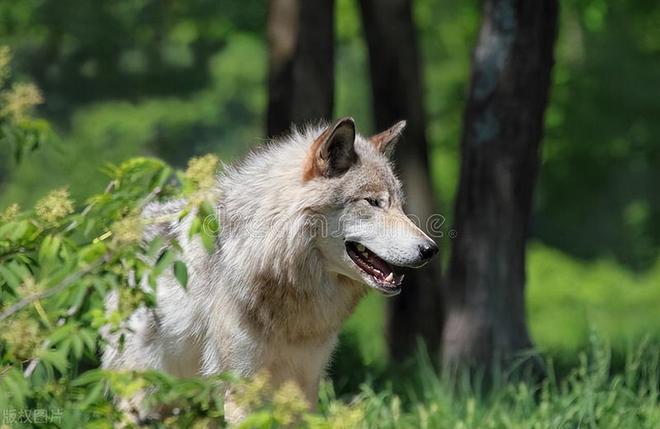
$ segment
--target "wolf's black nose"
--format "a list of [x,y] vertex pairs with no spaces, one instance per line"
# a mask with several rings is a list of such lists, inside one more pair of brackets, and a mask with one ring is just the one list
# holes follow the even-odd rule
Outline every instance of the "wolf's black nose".
[[438,247],[435,243],[431,242],[431,243],[424,244],[419,246],[419,251],[421,256],[424,260],[429,259],[435,255],[438,251]]

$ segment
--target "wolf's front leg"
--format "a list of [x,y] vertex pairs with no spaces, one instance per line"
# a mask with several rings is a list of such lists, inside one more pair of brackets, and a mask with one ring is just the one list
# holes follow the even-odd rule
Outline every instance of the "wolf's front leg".
[[[204,372],[207,376],[229,371],[241,377],[251,378],[258,374],[264,374],[268,380],[269,387],[277,391],[284,383],[292,382],[300,389],[310,409],[315,409],[317,404],[319,383],[337,339],[334,336],[324,341],[317,341],[313,344],[290,344],[270,341],[261,343],[252,339],[248,341],[246,337],[233,337],[233,342],[228,343],[223,341],[227,348],[210,345],[205,349],[204,360]],[[225,398],[225,416],[228,422],[237,423],[244,419],[249,412],[239,402],[236,386],[229,386],[226,391]],[[230,354],[223,353],[228,350],[232,350]]]
[[[315,410],[318,399],[319,377],[315,380],[303,380],[290,378],[282,379],[273,376],[272,373],[263,369],[261,373],[266,375],[269,381],[269,388],[274,391],[281,388],[286,383],[293,383],[300,391],[303,395],[303,399],[310,411]],[[232,424],[239,423],[247,417],[251,410],[245,407],[240,399],[240,387],[231,387],[226,390],[224,401],[224,407],[225,417],[228,422]]]
[[[309,410],[315,410],[318,399],[319,378],[312,380],[303,379],[292,377],[281,378],[276,372],[272,372],[266,369],[261,369],[258,373],[257,377],[264,377],[263,380],[266,381],[265,387],[268,393],[265,397],[268,401],[271,393],[282,388],[287,383],[293,383],[303,396],[301,399],[306,403]],[[238,423],[245,419],[252,410],[246,407],[241,386],[229,386],[225,392],[224,401],[224,407],[225,417],[228,422],[232,424]],[[297,395],[293,392],[292,397]]]
[[[247,335],[240,335],[229,330],[219,329],[211,330],[203,349],[202,372],[203,376],[212,376],[224,373],[231,373],[242,378],[248,378],[254,376],[262,366],[259,357],[263,354],[257,350],[258,343]],[[231,424],[239,423],[247,416],[248,412],[237,400],[236,386],[228,384],[225,388],[224,401],[224,409],[225,419]]]

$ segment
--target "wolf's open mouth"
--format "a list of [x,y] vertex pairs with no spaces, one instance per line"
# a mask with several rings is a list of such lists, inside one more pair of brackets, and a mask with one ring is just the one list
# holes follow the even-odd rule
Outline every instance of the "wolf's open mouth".
[[372,278],[373,278],[378,285],[384,288],[398,288],[403,281],[404,275],[395,273],[393,266],[385,261],[374,253],[361,244],[353,242],[346,242],[346,249],[349,256],[358,267]]

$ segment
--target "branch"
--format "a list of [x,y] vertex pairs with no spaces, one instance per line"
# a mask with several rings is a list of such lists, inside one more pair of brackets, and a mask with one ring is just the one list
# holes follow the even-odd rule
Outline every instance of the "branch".
[[[106,254],[95,262],[84,269],[71,274],[65,278],[57,285],[40,293],[34,294],[27,297],[16,303],[0,313],[0,321],[6,319],[32,303],[38,300],[49,297],[64,290],[83,276],[93,271],[109,259],[110,254]],[[156,187],[141,201],[138,207],[142,209],[161,192],[161,187]],[[94,202],[85,208],[82,213],[83,216],[89,213],[94,204]],[[112,191],[114,184],[114,180],[105,188],[105,193]],[[65,230],[69,231],[77,226],[77,222],[75,221]]]
[[75,272],[66,277],[59,283],[55,286],[39,293],[33,294],[12,305],[1,313],[0,314],[0,321],[1,321],[11,316],[32,303],[39,300],[49,297],[66,289],[83,276],[93,271],[107,261],[109,255],[107,254],[94,263],[81,270]]

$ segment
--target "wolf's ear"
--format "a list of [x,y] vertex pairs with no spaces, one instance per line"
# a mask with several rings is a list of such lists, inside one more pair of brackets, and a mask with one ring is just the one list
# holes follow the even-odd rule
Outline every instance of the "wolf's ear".
[[400,138],[406,126],[406,120],[401,120],[388,129],[369,138],[369,142],[375,146],[378,151],[389,157],[393,152],[396,144]]
[[316,177],[333,177],[341,175],[345,172],[357,161],[358,157],[354,147],[355,137],[355,124],[353,118],[347,117],[339,120],[333,125],[327,128],[312,144],[303,169],[303,180],[307,181]]

